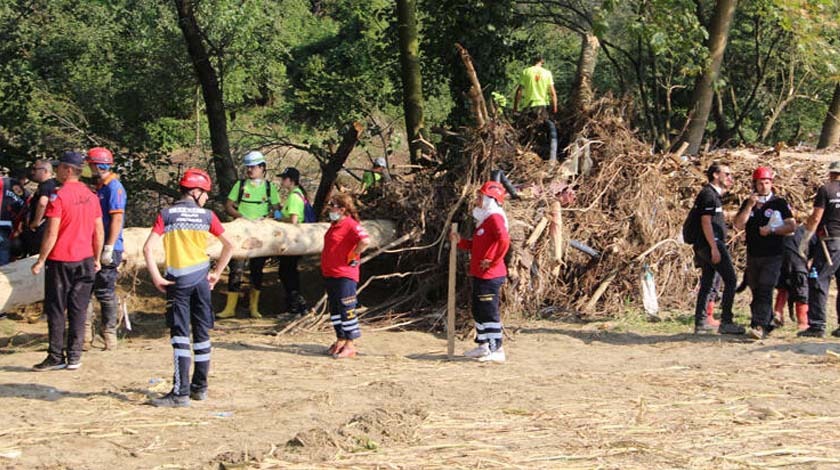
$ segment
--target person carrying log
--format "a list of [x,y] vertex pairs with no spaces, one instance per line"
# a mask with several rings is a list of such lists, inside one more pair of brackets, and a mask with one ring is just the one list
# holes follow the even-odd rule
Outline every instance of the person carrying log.
[[[48,357],[34,367],[35,371],[42,371],[67,368],[73,370],[81,367],[86,314],[96,273],[100,268],[100,254],[103,248],[104,232],[101,210],[97,197],[80,179],[85,157],[79,152],[67,151],[60,157],[56,176],[62,187],[51,195],[46,209],[47,225],[38,258],[31,270],[35,276],[45,269],[44,285],[45,289],[44,308],[47,317],[49,336]],[[65,321],[69,321],[69,327],[65,353]]]
[[746,231],[747,262],[745,277],[752,294],[751,311],[751,321],[748,335],[755,340],[764,339],[774,329],[773,314],[773,292],[780,275],[784,257],[783,253],[784,237],[793,233],[796,228],[796,223],[787,201],[773,192],[774,171],[770,168],[762,166],[757,168],[752,175],[753,193],[743,202],[733,224],[737,229]]
[[361,335],[356,310],[358,303],[356,290],[359,279],[360,256],[370,244],[369,236],[359,222],[359,217],[351,195],[338,193],[332,196],[328,203],[328,214],[330,221],[330,226],[325,235],[323,249],[321,256],[321,272],[324,279],[331,322],[335,330],[337,339],[328,349],[328,354],[337,359],[353,358],[357,353],[354,343]]
[[722,196],[733,184],[732,174],[728,166],[714,163],[706,171],[708,182],[697,195],[694,204],[698,218],[696,240],[693,244],[695,266],[699,267],[702,273],[695,308],[695,334],[710,334],[716,329],[707,320],[707,306],[716,273],[720,275],[725,285],[721,301],[721,320],[717,330],[720,334],[744,334],[745,328],[735,323],[732,310],[737,282],[736,274],[725,242],[727,233],[722,204]]
[[[153,284],[161,292],[166,294],[166,323],[170,330],[170,340],[173,350],[174,373],[172,390],[161,397],[150,400],[149,404],[159,407],[190,407],[190,400],[205,400],[207,395],[211,350],[209,331],[213,328],[214,321],[211,306],[211,292],[231,258],[234,246],[225,235],[224,230],[218,218],[212,211],[203,208],[209,198],[212,183],[209,175],[203,170],[191,168],[185,171],[179,183],[180,192],[184,196],[172,206],[159,213],[143,248],[144,259]],[[208,232],[216,237],[223,245],[214,269],[207,254]],[[162,239],[165,256],[165,277],[158,269],[154,254]],[[194,371],[190,382],[190,365],[194,360]],[[192,336],[193,357],[190,351],[190,332]]]
[[451,242],[456,243],[459,249],[470,251],[470,262],[469,273],[472,278],[472,312],[475,323],[477,347],[465,352],[465,356],[483,362],[504,362],[506,358],[502,345],[503,339],[502,325],[499,308],[501,287],[508,275],[504,259],[510,245],[508,220],[502,206],[506,191],[500,183],[493,181],[485,182],[476,194],[472,215],[476,223],[472,238],[461,238],[459,234],[453,231],[450,235]]
[[[114,350],[117,346],[118,303],[116,293],[116,283],[124,249],[123,240],[123,231],[127,198],[127,194],[116,173],[112,171],[114,160],[112,153],[105,147],[90,148],[87,154],[87,163],[97,182],[97,193],[101,209],[105,235],[104,245],[100,257],[101,268],[96,274],[94,285],[94,294],[100,305],[101,311],[101,327],[105,350]],[[88,348],[93,340],[94,308],[88,308],[85,328],[86,342]]]
[[[288,191],[288,195],[277,220],[293,224],[299,224],[305,222],[305,216],[308,200],[305,190],[300,183],[301,173],[296,168],[288,167],[279,175],[282,187]],[[305,313],[307,309],[306,301],[301,292],[300,277],[298,267],[301,256],[283,256],[278,258],[279,262],[279,276],[284,289],[289,313],[300,315]]]
[[[257,220],[270,216],[275,208],[280,204],[278,189],[274,183],[266,179],[266,161],[264,155],[258,151],[251,151],[243,157],[247,178],[236,182],[231,190],[225,203],[225,211],[234,218],[244,218],[248,220]],[[215,315],[220,319],[234,317],[240,293],[245,260],[233,260],[230,264],[226,304],[223,310]],[[263,317],[259,311],[259,302],[263,278],[263,270],[269,257],[256,257],[248,259],[250,288],[249,303],[249,313],[251,318],[257,319]]]
[[[811,239],[817,236],[815,253],[812,253],[812,268],[809,278],[808,303],[808,328],[797,334],[803,337],[824,337],[826,325],[826,306],[831,279],[840,274],[840,161],[834,161],[828,166],[829,176],[825,184],[818,189],[813,205],[813,209],[805,224],[805,231],[800,242],[799,254],[805,258]],[[836,311],[840,319],[840,296],[837,297]],[[840,327],[832,331],[832,336],[840,337]]]

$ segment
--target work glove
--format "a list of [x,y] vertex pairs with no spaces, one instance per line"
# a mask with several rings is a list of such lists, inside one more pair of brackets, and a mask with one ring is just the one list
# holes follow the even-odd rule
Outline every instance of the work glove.
[[807,260],[808,258],[807,254],[809,249],[809,244],[811,239],[814,235],[814,232],[807,230],[805,230],[799,245],[798,250],[799,254],[803,259]]
[[280,221],[284,218],[283,214],[281,210],[275,210],[273,213],[273,218],[278,221]]
[[100,258],[100,262],[102,266],[109,266],[113,264],[113,257],[114,245],[104,245]]

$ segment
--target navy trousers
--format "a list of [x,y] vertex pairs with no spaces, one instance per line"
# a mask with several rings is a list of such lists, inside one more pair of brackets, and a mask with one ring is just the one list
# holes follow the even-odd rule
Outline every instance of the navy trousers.
[[325,278],[325,285],[327,293],[330,317],[338,339],[355,340],[361,336],[358,321],[355,310],[358,304],[356,294],[356,282],[348,278]]
[[[167,300],[166,321],[170,331],[170,338],[174,356],[173,393],[180,396],[189,395],[189,391],[202,391],[207,390],[211,351],[209,331],[213,328],[214,318],[211,308],[211,294],[209,283],[204,279],[192,286],[171,285],[167,289]],[[194,372],[190,383],[190,368],[193,358],[190,352],[190,332],[192,336],[192,347],[194,355]]]
[[487,343],[492,352],[502,347],[503,337],[499,307],[500,301],[500,289],[505,280],[505,276],[491,279],[481,279],[473,276],[472,301],[472,311],[475,323],[477,343]]

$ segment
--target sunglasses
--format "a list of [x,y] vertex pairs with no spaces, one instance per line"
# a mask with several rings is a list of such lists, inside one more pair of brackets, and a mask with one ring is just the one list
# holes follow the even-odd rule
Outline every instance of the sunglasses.
[[340,208],[342,207],[339,203],[335,202],[330,202],[328,205],[331,207],[336,208]]

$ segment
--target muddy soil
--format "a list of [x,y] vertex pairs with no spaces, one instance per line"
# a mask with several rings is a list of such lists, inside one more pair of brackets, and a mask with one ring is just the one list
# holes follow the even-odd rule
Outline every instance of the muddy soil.
[[[840,402],[836,399],[840,378],[840,344],[833,339],[800,341],[789,327],[771,339],[754,343],[719,336],[696,337],[674,322],[636,328],[607,323],[585,325],[546,321],[509,325],[508,362],[502,365],[445,359],[445,339],[428,333],[364,330],[359,358],[339,362],[323,355],[332,338],[328,331],[274,338],[275,321],[227,320],[213,334],[214,346],[209,399],[185,409],[167,410],[143,405],[147,398],[169,390],[172,357],[162,317],[152,305],[147,313],[134,313],[135,331],[116,352],[89,351],[79,371],[31,372],[30,367],[44,357],[46,324],[0,319],[0,407],[4,421],[0,429],[0,469],[229,468],[719,468],[838,468],[840,464]],[[464,351],[471,343],[459,341],[457,351]]]

